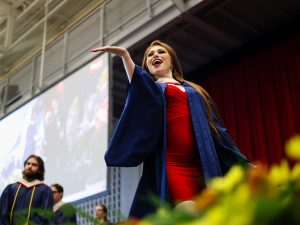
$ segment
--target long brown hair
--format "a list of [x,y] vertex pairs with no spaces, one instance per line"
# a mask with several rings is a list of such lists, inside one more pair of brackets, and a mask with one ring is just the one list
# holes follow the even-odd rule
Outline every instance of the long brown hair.
[[199,94],[203,97],[205,104],[206,109],[206,113],[209,125],[211,129],[215,135],[219,136],[219,134],[216,125],[214,121],[213,114],[214,114],[218,115],[214,107],[213,101],[205,89],[201,87],[201,86],[189,81],[184,80],[182,71],[181,67],[180,62],[174,49],[169,45],[159,40],[155,40],[148,46],[144,54],[143,60],[142,63],[142,67],[150,73],[149,69],[148,69],[146,61],[149,50],[154,46],[160,46],[166,49],[169,54],[171,57],[172,62],[171,62],[173,67],[172,70],[173,78],[182,84],[183,82],[184,81],[186,82],[199,92]]

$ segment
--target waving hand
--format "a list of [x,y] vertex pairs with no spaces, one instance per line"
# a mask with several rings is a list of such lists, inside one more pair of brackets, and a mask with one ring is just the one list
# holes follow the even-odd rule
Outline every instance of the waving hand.
[[107,52],[118,55],[119,56],[122,58],[123,64],[125,68],[129,82],[131,82],[135,66],[135,65],[129,53],[126,48],[117,46],[105,46],[97,48],[96,48],[90,51],[93,52]]

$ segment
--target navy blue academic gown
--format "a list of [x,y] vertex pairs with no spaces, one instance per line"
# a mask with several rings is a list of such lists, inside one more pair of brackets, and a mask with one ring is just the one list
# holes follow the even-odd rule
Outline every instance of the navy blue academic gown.
[[[24,224],[24,220],[26,220],[28,213],[28,208],[30,200],[32,193],[33,187],[27,187],[22,184],[17,196],[15,206],[14,206],[12,223],[10,223],[10,214],[13,203],[19,184],[19,182],[8,185],[6,188],[5,188],[1,196],[0,201],[0,225],[19,224]],[[44,224],[48,224],[53,208],[53,195],[50,187],[42,183],[37,185],[33,196],[30,217],[30,221],[34,222],[34,223],[39,225]]]
[[54,212],[53,215],[52,222],[55,224],[69,224],[76,225],[77,223],[76,215],[76,211],[74,207],[70,204],[65,203],[67,204],[62,205],[59,209]]
[[[105,159],[108,166],[128,167],[137,166],[143,162],[143,172],[128,216],[141,218],[155,209],[152,203],[149,203],[149,193],[159,196],[162,201],[168,202],[168,195],[166,171],[165,161],[166,141],[166,108],[164,92],[165,84],[160,84],[154,81],[152,77],[141,67],[135,66],[133,77],[128,89],[128,93],[124,109],[113,135],[107,151],[105,155]],[[241,162],[248,163],[246,157],[242,155],[231,139],[221,122],[215,113],[214,117],[219,133],[219,137],[214,137],[210,129],[206,116],[205,104],[201,95],[195,89],[184,81],[183,85],[187,92],[190,111],[197,144],[198,150],[200,156],[202,169],[205,181],[217,176],[222,176],[234,163]]]

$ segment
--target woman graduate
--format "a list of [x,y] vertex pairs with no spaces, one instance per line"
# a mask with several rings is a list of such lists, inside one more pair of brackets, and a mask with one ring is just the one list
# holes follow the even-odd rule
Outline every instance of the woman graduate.
[[128,93],[125,106],[113,135],[108,149],[105,155],[105,159],[108,166],[128,167],[136,166],[143,163],[143,172],[128,216],[141,218],[154,210],[153,205],[147,201],[147,196],[152,193],[160,197],[161,201],[168,202],[175,206],[180,203],[191,200],[205,188],[205,182],[214,177],[221,176],[235,163],[249,163],[245,156],[241,154],[237,147],[233,142],[220,120],[210,97],[202,87],[183,79],[183,75],[179,61],[174,50],[166,43],[156,40],[146,49],[141,67],[136,65],[131,58],[129,53],[125,48],[114,46],[107,46],[94,49],[93,53],[99,51],[112,53],[121,56],[128,77],[129,83]]

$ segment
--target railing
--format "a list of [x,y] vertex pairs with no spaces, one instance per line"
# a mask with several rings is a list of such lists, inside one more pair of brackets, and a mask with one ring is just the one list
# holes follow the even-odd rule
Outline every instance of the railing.
[[[58,38],[45,46],[45,54],[43,60],[43,54],[41,57],[42,48],[32,57],[24,64],[17,69],[13,74],[9,74],[8,78],[0,82],[0,119],[20,106],[59,80],[86,63],[93,56],[88,50],[96,46],[107,44],[122,43],[122,39],[128,38],[132,32],[137,30],[142,27],[154,18],[160,16],[161,20],[165,16],[163,12],[171,9],[175,12],[174,17],[180,13],[172,1],[158,0],[106,0],[91,14],[72,27],[67,30]],[[142,34],[133,38],[131,43],[127,41],[123,46],[130,47],[134,42],[143,37]],[[34,45],[42,45],[42,42]],[[59,56],[59,63],[56,62]],[[43,72],[41,74],[41,67]]]

